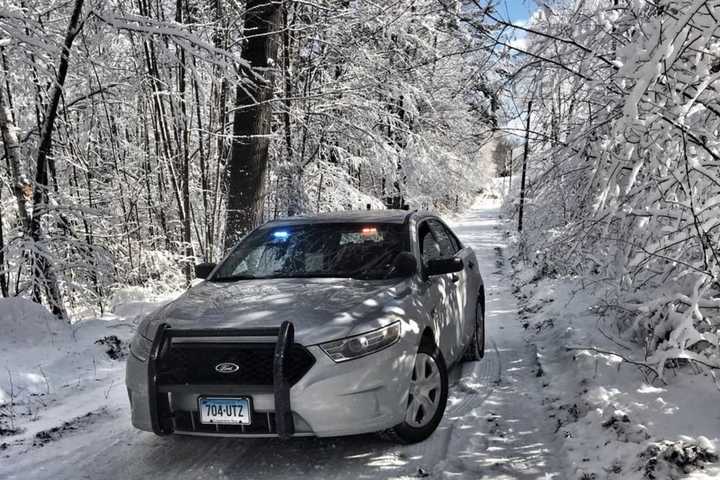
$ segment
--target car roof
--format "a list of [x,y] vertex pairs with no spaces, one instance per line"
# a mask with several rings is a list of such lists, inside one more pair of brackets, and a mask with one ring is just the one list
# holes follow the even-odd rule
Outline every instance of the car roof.
[[412,211],[392,209],[385,210],[366,210],[342,211],[309,215],[302,215],[284,218],[270,221],[263,225],[272,227],[311,224],[336,223],[355,223],[364,224],[383,223],[402,224],[412,215],[417,212]]

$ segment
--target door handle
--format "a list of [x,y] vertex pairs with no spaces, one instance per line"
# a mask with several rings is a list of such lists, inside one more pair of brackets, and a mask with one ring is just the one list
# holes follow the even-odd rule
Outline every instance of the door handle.
[[451,281],[454,283],[457,283],[459,281],[460,277],[455,273],[453,273],[451,277]]

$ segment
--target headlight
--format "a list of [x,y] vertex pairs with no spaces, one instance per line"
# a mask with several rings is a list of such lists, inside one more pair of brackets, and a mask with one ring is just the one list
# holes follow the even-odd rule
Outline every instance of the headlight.
[[152,345],[152,342],[144,337],[140,334],[136,333],[133,338],[130,345],[130,350],[133,355],[140,361],[144,362],[148,359]]
[[325,343],[319,345],[326,354],[335,362],[341,362],[361,357],[381,350],[393,344],[399,340],[401,331],[401,323],[397,321],[385,327],[362,334],[338,340]]

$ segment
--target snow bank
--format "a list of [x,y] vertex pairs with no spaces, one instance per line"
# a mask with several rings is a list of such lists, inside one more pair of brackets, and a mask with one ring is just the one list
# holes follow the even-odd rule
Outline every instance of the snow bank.
[[157,301],[153,304],[143,292],[137,291],[119,298],[113,312],[101,318],[76,322],[72,326],[57,319],[42,306],[25,299],[17,298],[0,300],[0,411],[0,445],[32,443],[38,434],[58,426],[69,420],[103,408],[112,403],[117,406],[126,404],[122,382],[129,341],[142,316],[160,305]]
[[161,305],[170,301],[180,295],[183,291],[174,291],[172,290],[159,292],[152,288],[134,286],[136,287],[122,287],[114,290],[111,302],[111,311],[115,316],[124,318],[127,320],[136,320]]
[[720,418],[717,414],[717,390],[707,373],[689,371],[682,375],[666,375],[666,384],[659,382],[650,370],[634,365],[625,360],[643,360],[643,353],[640,347],[618,337],[612,319],[612,311],[603,311],[597,307],[600,292],[583,287],[579,278],[551,278],[538,276],[535,268],[515,259],[515,271],[514,290],[519,300],[521,319],[531,342],[537,345],[539,362],[545,377],[544,391],[570,466],[563,479],[638,479],[713,478],[720,473],[716,449],[720,442]]
[[59,346],[65,344],[73,338],[70,326],[54,317],[42,306],[22,298],[1,299],[0,302],[0,357],[0,395],[0,405],[6,404],[23,392],[36,393],[40,391],[44,380],[42,374],[39,370],[21,367],[36,363],[31,356],[44,349],[47,353],[38,357],[47,359],[57,356],[49,353],[58,351]]
[[65,323],[60,321],[55,317],[43,306],[22,298],[12,298],[8,299],[0,299],[0,332],[2,332],[2,340],[0,344],[0,354],[11,345],[32,345],[49,342],[51,345],[56,339],[60,340],[68,336],[71,328]]

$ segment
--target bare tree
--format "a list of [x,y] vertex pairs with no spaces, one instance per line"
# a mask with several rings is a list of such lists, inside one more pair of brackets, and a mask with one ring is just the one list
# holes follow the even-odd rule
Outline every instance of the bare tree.
[[[66,314],[61,291],[48,254],[42,243],[42,231],[41,218],[47,212],[48,202],[48,157],[51,153],[53,129],[68,69],[70,53],[74,40],[82,27],[81,15],[84,0],[75,0],[72,12],[67,29],[57,68],[57,74],[48,96],[48,101],[40,134],[40,140],[36,163],[35,186],[33,192],[33,211],[30,223],[30,235],[35,244],[36,265],[34,275],[39,276],[44,284],[52,313],[61,318],[65,318]],[[34,299],[39,302],[40,298],[36,294]]]

